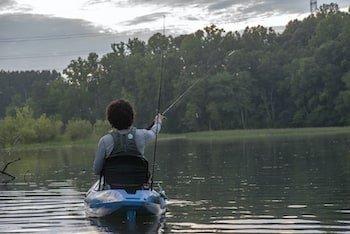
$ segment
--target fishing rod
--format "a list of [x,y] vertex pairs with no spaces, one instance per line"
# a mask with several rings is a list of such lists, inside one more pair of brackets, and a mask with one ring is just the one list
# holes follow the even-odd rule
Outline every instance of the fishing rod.
[[[156,133],[154,146],[153,155],[152,171],[151,178],[151,190],[153,190],[154,179],[155,167],[156,158],[157,148],[157,144],[159,127],[158,123],[160,115],[161,99],[162,86],[163,76],[164,56],[164,52],[162,47],[161,50],[161,56],[160,75],[158,93],[158,98],[156,118]],[[165,14],[163,17],[163,34],[165,37]]]

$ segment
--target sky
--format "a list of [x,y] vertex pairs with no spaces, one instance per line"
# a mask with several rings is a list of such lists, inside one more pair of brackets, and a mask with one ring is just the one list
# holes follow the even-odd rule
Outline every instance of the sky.
[[[248,26],[263,25],[280,29],[292,19],[306,17],[309,13],[309,0],[0,0],[0,70],[21,70],[54,69],[61,70],[67,66],[71,60],[81,56],[85,56],[90,52],[96,52],[101,55],[111,51],[110,44],[116,42],[125,41],[129,38],[138,37],[146,41],[153,33],[161,31],[165,15],[166,34],[177,35],[193,32],[213,23],[227,31],[241,30]],[[339,7],[345,9],[350,6],[350,0],[338,0]],[[318,1],[319,5],[328,1]]]

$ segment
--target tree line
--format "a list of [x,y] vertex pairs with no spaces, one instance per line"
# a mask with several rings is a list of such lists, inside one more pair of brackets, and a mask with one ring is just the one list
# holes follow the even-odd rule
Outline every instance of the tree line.
[[148,125],[155,113],[160,73],[161,56],[164,57],[162,104],[163,109],[196,80],[201,80],[186,98],[169,114],[165,130],[169,132],[199,131],[203,130],[321,126],[342,126],[350,124],[350,12],[339,12],[337,4],[323,5],[317,13],[302,20],[294,20],[288,23],[282,33],[278,33],[271,28],[260,26],[248,27],[242,32],[226,32],[213,24],[193,33],[174,37],[157,33],[145,41],[135,38],[111,45],[111,52],[100,57],[95,53],[90,53],[87,58],[78,58],[72,61],[62,73],[55,71],[18,71],[14,72],[0,71],[0,118],[16,115],[16,108],[27,106],[37,119],[43,114],[49,118],[61,121],[65,126],[69,120],[84,119],[93,124],[98,120],[104,119],[106,105],[112,100],[118,98],[125,98],[134,105],[136,112],[136,126],[143,127]]

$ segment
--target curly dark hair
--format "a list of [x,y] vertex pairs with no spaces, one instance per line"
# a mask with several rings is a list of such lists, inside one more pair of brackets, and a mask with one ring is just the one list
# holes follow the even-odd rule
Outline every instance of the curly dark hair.
[[107,119],[113,127],[119,130],[128,129],[133,123],[134,117],[134,113],[133,109],[131,105],[128,101],[122,99],[118,99],[111,102],[108,106],[106,110]]

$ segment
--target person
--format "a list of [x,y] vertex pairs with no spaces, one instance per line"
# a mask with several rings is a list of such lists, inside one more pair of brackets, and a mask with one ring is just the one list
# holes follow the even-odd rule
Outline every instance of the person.
[[99,176],[102,170],[103,170],[105,159],[110,156],[127,155],[134,155],[144,157],[145,146],[150,142],[156,138],[156,134],[158,134],[161,129],[162,121],[164,117],[160,114],[155,117],[153,125],[150,130],[144,129],[138,129],[133,126],[134,116],[134,112],[131,105],[128,101],[121,99],[111,101],[106,110],[107,119],[113,128],[109,133],[100,138],[94,160],[93,167],[94,173]]

